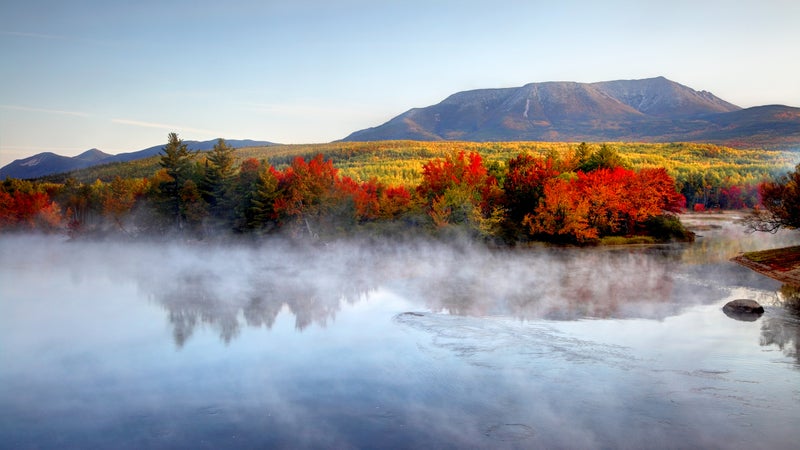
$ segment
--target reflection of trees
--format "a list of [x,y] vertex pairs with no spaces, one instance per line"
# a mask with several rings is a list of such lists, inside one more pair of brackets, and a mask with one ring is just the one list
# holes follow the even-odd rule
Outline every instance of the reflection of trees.
[[[688,305],[705,303],[720,298],[720,292],[733,275],[720,271],[719,265],[687,265],[684,260],[688,245],[640,247],[489,249],[440,243],[410,243],[403,245],[358,244],[307,248],[247,249],[233,256],[221,251],[190,255],[187,261],[176,257],[178,267],[143,275],[141,283],[153,298],[167,310],[176,344],[182,346],[199,326],[215,329],[224,342],[229,342],[239,334],[243,326],[272,328],[281,313],[293,315],[296,329],[301,331],[313,324],[324,326],[335,318],[344,302],[355,303],[380,285],[401,290],[404,298],[435,311],[444,311],[458,315],[504,315],[521,319],[634,318],[661,319],[678,313]],[[742,270],[733,263],[724,266]]]
[[218,279],[213,273],[202,272],[200,273],[185,273],[177,275],[171,282],[155,284],[155,296],[158,301],[167,308],[169,321],[173,326],[173,336],[177,346],[182,346],[192,335],[197,324],[210,324],[218,329],[222,340],[227,343],[237,336],[240,328],[237,316],[239,309],[236,304],[222,300],[213,288]]
[[766,318],[762,323],[760,345],[765,346],[776,345],[786,356],[795,358],[800,369],[800,287],[784,284],[779,292],[783,300],[783,314],[773,317]]
[[651,317],[662,318],[677,311],[682,305],[673,298],[673,276],[679,262],[678,257],[668,249],[556,249],[528,254],[503,254],[470,271],[460,266],[447,277],[431,278],[421,287],[428,306],[435,311],[444,311],[459,315],[478,315],[497,314],[510,315],[522,319],[574,319],[584,317]]
[[367,294],[370,289],[359,276],[352,282],[346,277],[324,277],[311,280],[295,274],[259,272],[255,275],[238,279],[236,283],[227,282],[209,269],[187,269],[175,275],[167,275],[156,281],[148,278],[146,285],[152,297],[168,311],[168,319],[173,328],[173,337],[177,346],[182,347],[191,337],[198,326],[207,326],[217,330],[222,341],[228,343],[240,333],[242,317],[246,326],[272,328],[279,313],[285,309],[295,316],[295,328],[301,331],[314,323],[324,326],[338,313],[342,301],[353,303]]
[[704,215],[707,227],[700,229],[696,229],[698,236],[694,243],[687,245],[683,254],[683,261],[687,264],[704,264],[724,262],[737,255],[746,252],[797,245],[798,240],[797,233],[783,230],[775,234],[763,233],[757,233],[747,234],[744,225],[726,220],[726,216]]

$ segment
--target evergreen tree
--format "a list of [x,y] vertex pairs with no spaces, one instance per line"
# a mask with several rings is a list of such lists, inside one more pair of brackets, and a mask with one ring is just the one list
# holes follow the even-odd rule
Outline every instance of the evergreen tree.
[[577,161],[578,165],[582,165],[586,163],[591,154],[591,150],[586,142],[581,142],[578,146],[575,151],[575,157]]
[[588,172],[599,169],[613,169],[619,167],[626,167],[626,165],[619,153],[610,146],[604,143],[600,147],[597,151],[591,154],[588,159],[580,165],[579,169],[585,172]]
[[180,190],[181,206],[181,217],[184,222],[194,234],[202,236],[202,225],[207,213],[206,205],[196,184],[191,179],[187,179]]
[[274,203],[279,193],[279,183],[278,174],[272,166],[264,167],[259,173],[254,192],[252,197],[247,226],[250,229],[259,230],[263,232],[271,231],[277,224]]
[[190,160],[191,155],[186,144],[174,132],[168,134],[168,144],[162,149],[161,158],[159,163],[168,176],[167,180],[161,182],[158,187],[159,195],[159,201],[162,212],[173,221],[178,229],[182,229],[184,221],[183,214],[183,203],[180,192],[190,174],[191,168]]
[[254,222],[253,215],[253,200],[259,178],[259,174],[262,168],[267,163],[263,163],[253,158],[248,158],[242,162],[239,168],[238,175],[235,179],[231,203],[233,204],[233,230],[240,232],[251,230]]
[[208,156],[200,189],[204,200],[208,203],[211,216],[219,222],[228,222],[232,216],[231,192],[235,175],[233,167],[234,159],[232,147],[228,146],[224,139],[220,138]]

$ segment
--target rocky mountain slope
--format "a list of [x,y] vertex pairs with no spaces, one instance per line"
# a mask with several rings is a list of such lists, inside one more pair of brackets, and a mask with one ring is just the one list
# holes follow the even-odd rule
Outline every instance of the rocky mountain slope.
[[425,140],[508,141],[643,141],[647,142],[704,141],[737,146],[763,146],[768,147],[800,145],[800,109],[778,105],[744,109],[723,100],[706,91],[698,91],[662,77],[642,80],[623,80],[593,83],[561,82],[532,83],[518,88],[484,89],[455,93],[436,105],[412,109],[379,126],[355,132],[346,137],[344,141],[370,141],[400,139]]

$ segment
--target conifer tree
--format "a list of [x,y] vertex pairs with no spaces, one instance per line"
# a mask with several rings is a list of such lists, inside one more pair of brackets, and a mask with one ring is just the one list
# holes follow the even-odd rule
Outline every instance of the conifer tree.
[[588,172],[599,169],[613,169],[619,167],[626,167],[625,161],[614,148],[604,143],[600,147],[596,152],[592,153],[586,161],[580,165],[579,169],[585,172]]
[[217,220],[225,222],[232,218],[231,191],[233,187],[234,173],[233,165],[234,161],[233,150],[224,140],[220,138],[208,156],[203,178],[200,189],[204,200],[208,203],[211,215]]
[[279,183],[278,174],[272,166],[264,167],[259,173],[255,191],[252,198],[250,210],[248,228],[258,230],[265,232],[271,231],[277,224],[274,203],[279,193]]
[[173,221],[178,229],[182,229],[184,221],[182,216],[183,208],[181,194],[181,190],[189,176],[191,169],[190,161],[191,155],[186,144],[174,132],[168,134],[168,144],[162,149],[161,158],[159,163],[168,176],[167,180],[161,182],[158,187],[159,195],[159,202],[163,213]]

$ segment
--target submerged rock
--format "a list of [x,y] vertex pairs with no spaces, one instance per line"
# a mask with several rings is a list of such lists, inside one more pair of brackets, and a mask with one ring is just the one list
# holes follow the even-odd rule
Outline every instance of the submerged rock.
[[722,308],[724,313],[728,316],[737,320],[750,321],[755,321],[764,313],[764,309],[758,302],[748,299],[738,299],[729,302]]

